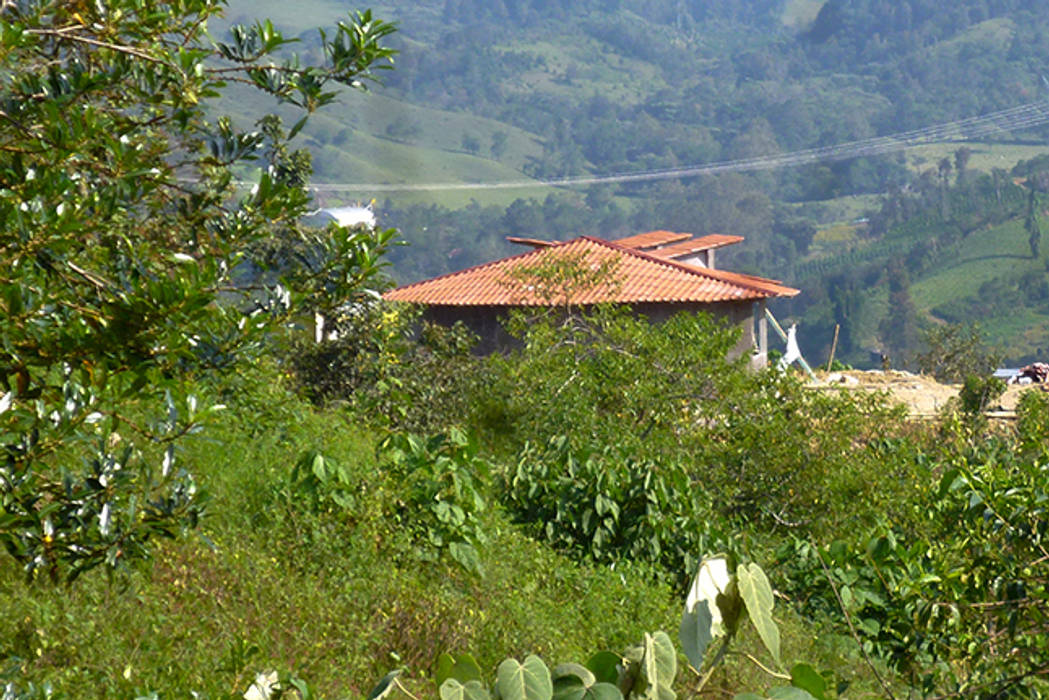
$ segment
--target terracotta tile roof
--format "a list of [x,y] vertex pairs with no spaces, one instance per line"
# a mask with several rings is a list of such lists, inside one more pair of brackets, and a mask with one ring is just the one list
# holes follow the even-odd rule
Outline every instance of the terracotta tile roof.
[[685,240],[691,238],[693,234],[685,233],[678,233],[662,230],[657,230],[644,233],[638,234],[615,240],[614,242],[619,245],[628,248],[632,248],[641,250]]
[[800,291],[763,278],[683,264],[597,238],[584,236],[571,240],[394,289],[383,295],[388,300],[443,306],[540,306],[564,303],[564,291],[554,282],[550,293],[544,293],[542,283],[529,275],[530,271],[564,262],[574,262],[594,270],[608,265],[608,279],[590,287],[573,290],[570,294],[573,304],[616,303],[669,303],[741,301],[796,295]]
[[682,241],[654,250],[648,251],[651,255],[671,259],[675,259],[703,251],[714,249],[741,242],[745,239],[740,236],[736,236],[717,234],[713,234]]

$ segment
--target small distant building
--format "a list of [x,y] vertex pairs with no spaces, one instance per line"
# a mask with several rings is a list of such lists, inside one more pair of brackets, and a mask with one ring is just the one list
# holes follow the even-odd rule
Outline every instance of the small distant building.
[[[611,241],[585,235],[563,242],[521,238],[507,239],[532,249],[523,253],[390,290],[384,299],[424,305],[426,319],[448,325],[461,321],[481,337],[481,351],[493,351],[509,343],[500,321],[513,308],[573,305],[582,307],[603,303],[626,304],[655,323],[678,313],[704,311],[742,329],[742,336],[732,355],[736,357],[752,351],[756,367],[767,363],[767,328],[764,308],[768,299],[796,296],[800,291],[783,285],[778,281],[715,268],[715,250],[744,240],[738,236],[713,235],[694,237],[687,233],[653,231]],[[568,275],[562,282],[549,273],[567,264],[577,266],[584,274]],[[594,273],[589,284],[573,284],[588,271]]]
[[351,227],[362,224],[371,227],[376,227],[376,215],[370,206],[345,206],[343,207],[332,207],[320,209],[312,213],[305,219],[305,223],[315,226],[322,227],[333,221],[342,227]]

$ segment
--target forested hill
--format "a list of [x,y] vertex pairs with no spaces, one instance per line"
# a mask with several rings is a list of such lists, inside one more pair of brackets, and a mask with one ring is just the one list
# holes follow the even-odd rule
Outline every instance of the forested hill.
[[444,20],[467,24],[492,21],[500,23],[511,21],[518,25],[545,25],[548,21],[590,17],[596,13],[612,13],[627,9],[653,23],[691,28],[698,22],[728,20],[750,25],[771,27],[778,24],[785,4],[784,0],[761,1],[729,0],[713,3],[702,0],[643,0],[639,2],[625,2],[621,0],[444,0],[443,16]]
[[[959,0],[948,5],[924,0],[724,0],[387,0],[373,6],[377,15],[399,22],[397,66],[375,96],[347,97],[342,108],[320,115],[303,135],[320,182],[359,183],[506,182],[660,169],[824,147],[985,114],[1046,98],[1042,76],[1049,73],[1049,16],[1035,0]],[[1004,130],[973,141],[957,130],[944,143],[884,156],[829,162],[785,170],[569,189],[545,187],[412,193],[359,190],[329,197],[329,201],[376,200],[381,222],[399,227],[411,245],[394,253],[394,274],[401,282],[441,273],[509,252],[504,235],[567,236],[583,233],[614,237],[650,227],[744,235],[747,242],[722,258],[729,266],[798,283],[804,293],[785,312],[801,320],[813,355],[826,354],[835,324],[858,324],[845,357],[860,362],[868,349],[891,347],[912,355],[915,334],[886,321],[890,259],[909,255],[913,245],[959,237],[948,249],[964,256],[972,221],[958,222],[957,209],[934,204],[953,188],[981,187],[981,193],[1001,191],[1002,173],[982,184],[980,178],[1045,152],[1046,128]],[[229,17],[242,23],[265,15],[304,40],[299,50],[317,51],[314,30],[350,9],[341,0],[263,1],[231,0]],[[899,209],[924,216],[925,227],[888,246],[877,245],[892,230],[848,226],[877,216],[888,193],[921,203]],[[849,314],[832,277],[844,274],[865,280],[866,312]],[[1049,353],[1049,315],[1037,315],[1036,330],[1011,357]],[[918,326],[941,323],[942,294],[928,303],[916,296]],[[955,262],[938,248],[911,281]],[[1010,209],[1022,231],[1029,207],[1038,221],[1043,205]],[[1004,342],[1016,327],[991,329]],[[996,200],[995,222],[1008,223]],[[861,260],[868,270],[841,270]],[[893,226],[908,225],[893,214]]]

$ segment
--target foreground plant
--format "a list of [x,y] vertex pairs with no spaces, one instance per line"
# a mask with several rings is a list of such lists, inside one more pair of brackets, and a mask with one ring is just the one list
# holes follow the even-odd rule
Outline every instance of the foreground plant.
[[[260,131],[241,132],[227,119],[210,120],[208,105],[230,81],[250,85],[308,113],[334,100],[333,83],[359,87],[390,62],[393,53],[381,44],[394,28],[364,12],[321,38],[328,65],[317,68],[273,57],[289,43],[269,22],[231,28],[229,43],[211,41],[205,29],[225,4],[219,0],[187,0],[179,2],[19,0],[0,4],[0,315],[0,541],[31,577],[70,581],[97,565],[113,571],[149,556],[149,541],[196,525],[204,501],[190,474],[179,467],[178,440],[198,429],[211,411],[193,396],[192,383],[214,371],[233,372],[304,302],[317,311],[365,296],[377,280],[381,255],[393,233],[332,229],[322,236],[301,230],[297,222],[307,207],[308,156],[289,152],[285,142],[304,126],[305,116],[287,134],[273,117],[262,120]],[[307,240],[319,264],[285,278],[245,284],[244,262],[261,241],[274,237]],[[250,163],[258,168],[250,194],[239,194],[233,175]]]

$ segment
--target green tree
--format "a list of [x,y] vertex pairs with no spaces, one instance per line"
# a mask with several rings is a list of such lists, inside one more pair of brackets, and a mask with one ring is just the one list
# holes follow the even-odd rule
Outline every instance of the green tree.
[[501,130],[493,133],[491,140],[490,151],[493,157],[498,160],[505,154],[507,146],[508,138],[507,132]]
[[474,134],[468,132],[464,132],[461,143],[464,150],[475,155],[479,153],[481,145],[479,138]]
[[1029,194],[1027,211],[1025,219],[1025,230],[1028,234],[1028,241],[1032,258],[1037,258],[1039,254],[1041,233],[1036,210],[1036,192],[1032,189]]
[[986,376],[992,373],[1001,360],[1001,356],[988,346],[979,325],[948,324],[934,326],[922,334],[922,341],[928,350],[917,356],[918,369],[922,372],[934,376],[937,380],[945,382],[961,382],[969,375]]
[[890,262],[887,272],[889,292],[889,313],[880,325],[879,331],[884,342],[891,350],[891,357],[896,364],[902,365],[904,360],[916,349],[919,339],[916,308],[909,292],[909,280],[903,260],[895,259]]
[[[94,3],[43,0],[2,4],[0,26],[0,310],[0,541],[31,577],[66,581],[102,564],[112,571],[149,556],[150,540],[194,526],[204,504],[192,477],[179,463],[178,439],[197,430],[209,412],[191,388],[217,371],[233,372],[303,303],[316,309],[366,292],[380,268],[380,256],[393,233],[332,228],[322,235],[301,228],[298,221],[308,206],[309,157],[289,151],[286,144],[305,124],[305,116],[287,133],[272,116],[251,131],[242,131],[208,107],[229,81],[250,85],[308,114],[335,99],[334,83],[361,88],[377,68],[389,67],[394,52],[381,45],[394,28],[365,11],[320,37],[327,65],[318,68],[275,56],[290,42],[267,21],[230,28],[228,43],[212,41],[205,28],[225,4],[220,0],[184,0],[175,4],[109,0]],[[305,240],[318,264],[288,277],[259,276],[244,285],[245,258],[272,237]],[[249,164],[257,167],[251,192],[243,193],[233,177]]]
[[960,187],[966,183],[968,173],[967,168],[972,155],[972,150],[965,145],[954,152],[954,165],[957,179],[956,184]]

